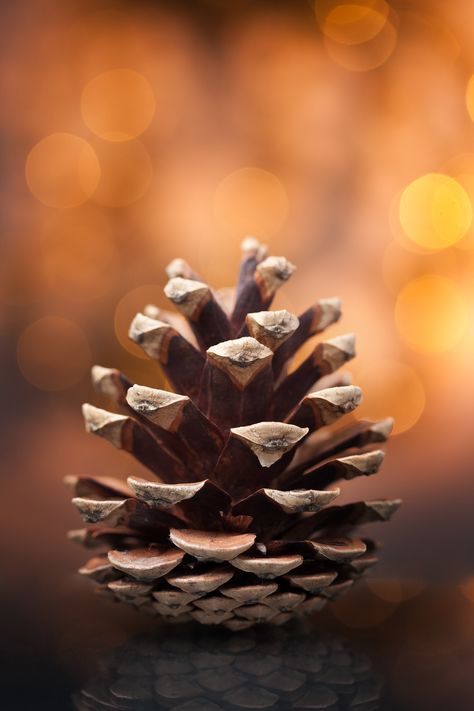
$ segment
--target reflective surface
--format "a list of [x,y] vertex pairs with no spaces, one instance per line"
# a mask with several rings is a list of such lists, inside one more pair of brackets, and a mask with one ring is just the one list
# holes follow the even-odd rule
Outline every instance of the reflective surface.
[[321,635],[292,627],[288,628],[262,629],[231,636],[223,631],[190,628],[176,629],[161,640],[149,635],[132,639],[102,659],[99,674],[87,682],[79,693],[74,695],[75,707],[81,711],[113,708],[139,711],[174,708],[214,711],[229,709],[358,709],[365,711],[380,708],[382,681],[374,671],[369,657],[334,636]]
[[380,711],[471,711],[474,674],[474,587],[472,582],[450,587],[424,586],[420,583],[376,580],[361,585],[320,614],[286,626],[233,633],[197,625],[165,625],[91,595],[84,584],[71,576],[47,586],[40,577],[24,596],[4,601],[2,607],[12,628],[2,640],[7,643],[2,711],[125,709],[140,711],[174,709],[181,711],[230,711],[234,709],[310,709]]

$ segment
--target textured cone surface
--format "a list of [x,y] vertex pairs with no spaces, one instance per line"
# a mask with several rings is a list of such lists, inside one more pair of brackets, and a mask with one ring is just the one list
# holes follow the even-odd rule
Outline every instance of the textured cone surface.
[[[275,292],[291,277],[294,267],[285,258],[269,256],[257,240],[247,239],[243,246],[237,288],[223,300],[181,258],[170,263],[165,292],[179,315],[147,306],[133,319],[129,336],[161,367],[175,392],[135,384],[114,368],[93,366],[93,384],[105,402],[82,406],[87,431],[130,454],[151,471],[148,478],[132,476],[127,481],[101,476],[67,477],[66,482],[73,490],[73,503],[87,526],[70,532],[70,538],[93,551],[79,572],[94,583],[98,592],[148,615],[176,622],[191,620],[207,625],[220,625],[236,631],[264,622],[280,624],[294,616],[315,612],[350,588],[356,579],[376,562],[374,544],[357,531],[363,524],[388,520],[401,501],[376,499],[337,506],[341,480],[376,474],[384,458],[380,446],[390,434],[391,420],[333,426],[337,421],[357,409],[362,391],[337,370],[356,354],[353,334],[319,338],[312,353],[289,373],[290,361],[304,342],[338,320],[341,306],[337,298],[322,299],[298,316],[283,310],[269,311]],[[260,688],[260,708],[272,707],[273,689]],[[302,707],[319,708],[308,696]]]
[[238,709],[272,709],[276,711],[299,709],[375,711],[381,707],[382,684],[373,671],[370,660],[363,654],[353,651],[347,643],[331,638],[275,627],[271,629],[246,632],[231,638],[217,632],[180,629],[179,637],[170,630],[158,640],[145,637],[133,639],[101,661],[101,674],[89,681],[73,698],[78,711],[104,711],[108,709],[130,709],[134,711],[147,711],[173,708],[182,711],[234,711]]

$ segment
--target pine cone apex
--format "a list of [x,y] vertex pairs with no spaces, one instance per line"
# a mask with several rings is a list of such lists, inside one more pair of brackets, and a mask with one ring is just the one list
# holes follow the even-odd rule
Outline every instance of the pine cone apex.
[[284,257],[269,256],[259,263],[256,268],[257,275],[265,285],[268,291],[273,293],[286,281],[291,277],[296,267]]
[[195,315],[211,297],[211,291],[208,285],[202,282],[177,276],[170,279],[164,288],[164,293],[178,308],[184,315],[192,319]]
[[200,281],[189,265],[184,259],[180,258],[175,258],[169,263],[165,269],[165,271],[169,279],[172,279],[176,277],[180,277],[186,279],[194,279]]
[[254,237],[248,236],[242,241],[241,245],[241,249],[244,259],[252,258],[256,259],[257,263],[261,261],[267,257],[268,250],[267,246],[261,243]]
[[114,398],[120,389],[120,373],[117,369],[107,368],[97,365],[91,367],[91,380],[96,390],[112,398]]
[[150,317],[142,313],[137,313],[132,322],[129,331],[129,336],[132,340],[136,341],[145,334],[157,330],[170,328],[170,324],[164,322]]

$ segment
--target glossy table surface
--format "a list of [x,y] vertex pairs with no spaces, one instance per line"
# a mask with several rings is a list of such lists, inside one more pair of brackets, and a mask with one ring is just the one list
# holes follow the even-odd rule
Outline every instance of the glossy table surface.
[[278,627],[261,627],[235,634],[197,625],[165,625],[93,595],[87,584],[69,573],[46,584],[38,579],[38,587],[4,597],[4,620],[11,627],[3,638],[7,651],[3,665],[4,687],[1,708],[7,710],[47,709],[52,711],[109,709],[203,711],[248,709],[407,710],[435,710],[467,711],[473,708],[474,676],[474,585],[469,581],[452,586],[427,585],[418,581],[376,580],[363,583],[320,614]]

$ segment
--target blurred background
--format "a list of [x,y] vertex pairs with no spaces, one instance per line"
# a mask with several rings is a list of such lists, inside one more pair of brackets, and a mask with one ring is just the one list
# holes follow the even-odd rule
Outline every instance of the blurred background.
[[[234,282],[242,237],[251,234],[268,244],[271,253],[288,257],[299,269],[274,303],[298,314],[317,297],[341,296],[345,317],[330,333],[357,332],[359,354],[350,369],[365,395],[358,417],[395,416],[395,432],[380,476],[346,484],[347,497],[403,497],[404,506],[390,525],[376,530],[386,545],[377,575],[453,582],[465,599],[474,601],[473,550],[474,375],[474,6],[471,1],[335,0],[264,0],[165,2],[25,0],[2,7],[1,112],[2,156],[0,293],[3,481],[6,555],[21,590],[35,578],[35,596],[46,596],[52,584],[72,591],[78,584],[73,571],[85,556],[65,539],[65,531],[80,522],[61,483],[64,474],[135,474],[134,461],[84,433],[79,404],[87,399],[99,405],[88,380],[92,363],[121,368],[135,382],[160,385],[160,375],[126,336],[130,318],[148,302],[166,307],[164,266],[175,256],[186,258],[216,289]],[[40,582],[45,569],[64,572],[63,578]],[[94,614],[96,600],[82,602]]]

